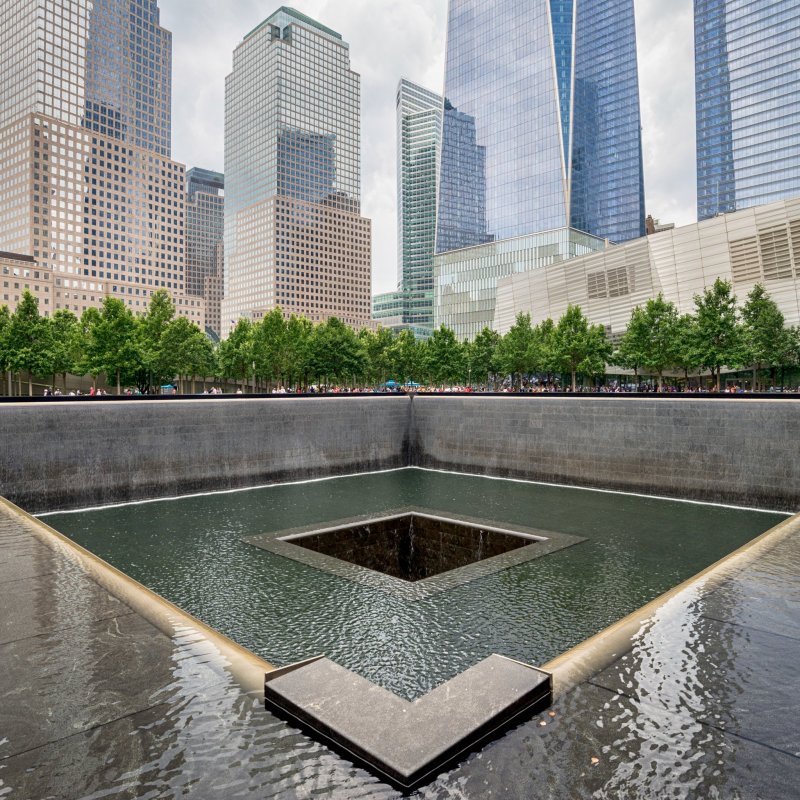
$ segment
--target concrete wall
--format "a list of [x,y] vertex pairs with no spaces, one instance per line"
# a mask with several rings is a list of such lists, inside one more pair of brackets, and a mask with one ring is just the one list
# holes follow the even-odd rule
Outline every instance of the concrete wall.
[[404,466],[408,463],[409,400],[404,396],[356,398],[222,399],[147,401],[17,403],[0,405],[0,495],[34,512],[146,498]]
[[587,486],[793,511],[800,509],[800,402],[783,400],[725,399],[681,399],[537,397],[471,397],[419,395],[413,401],[412,453],[415,466]]
[[395,396],[257,399],[239,398],[158,401],[15,403],[0,405],[0,494],[34,512],[411,465],[457,471],[615,489],[786,510],[800,509],[800,400],[680,399],[419,395],[414,398]]

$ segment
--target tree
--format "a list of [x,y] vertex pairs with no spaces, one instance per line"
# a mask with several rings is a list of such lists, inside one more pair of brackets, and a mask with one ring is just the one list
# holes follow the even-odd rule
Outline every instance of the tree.
[[149,306],[138,327],[139,335],[139,344],[143,367],[146,374],[146,384],[151,388],[156,385],[160,385],[164,380],[171,380],[173,376],[170,369],[170,356],[162,348],[162,338],[169,324],[175,318],[175,307],[169,294],[165,289],[159,289],[151,295]]
[[67,309],[57,309],[51,319],[52,357],[53,382],[55,386],[55,376],[59,373],[62,377],[62,387],[66,392],[66,373],[77,373],[83,356],[83,333],[78,320],[74,313]]
[[644,309],[644,321],[646,332],[644,341],[643,366],[647,369],[657,374],[659,389],[663,388],[663,371],[670,366],[674,366],[677,356],[678,312],[674,304],[664,299],[663,294],[659,293],[655,299],[648,300]]
[[696,319],[690,314],[683,314],[678,319],[676,338],[676,349],[675,366],[683,371],[687,384],[690,370],[698,369],[700,365],[698,361],[695,344],[697,336],[696,329]]
[[439,328],[435,329],[430,337],[423,346],[425,368],[432,381],[438,384],[450,384],[460,381],[464,374],[464,352],[463,347],[457,340],[453,331],[449,328],[442,324]]
[[178,376],[178,393],[186,393],[185,377],[191,377],[192,381],[191,392],[195,392],[195,379],[198,374],[207,375],[213,368],[213,346],[208,338],[199,328],[184,317],[178,317],[169,323],[161,339],[162,348],[164,353],[172,367],[171,373]]
[[276,307],[265,315],[261,322],[253,328],[253,356],[256,366],[256,375],[270,384],[275,380],[280,379],[289,369],[286,359],[287,322],[280,308]]
[[12,376],[10,362],[10,354],[8,338],[11,320],[11,315],[7,305],[2,305],[0,308],[0,370],[7,375],[7,389],[9,397],[12,393]]
[[476,336],[470,346],[468,356],[471,369],[471,378],[485,385],[489,383],[490,378],[497,370],[497,351],[501,338],[500,334],[488,327],[484,327]]
[[241,318],[228,337],[219,344],[219,360],[222,373],[224,378],[231,378],[240,382],[243,391],[246,387],[246,382],[252,368],[253,358],[253,326],[249,319]]
[[394,339],[388,353],[390,368],[389,372],[401,383],[412,381],[421,381],[425,367],[423,360],[424,345],[418,341],[410,330],[404,328]]
[[553,340],[553,360],[556,368],[571,374],[571,390],[576,391],[576,376],[577,372],[593,375],[603,372],[611,350],[602,325],[590,325],[578,306],[569,305],[555,328]]
[[645,354],[647,334],[647,325],[644,311],[640,306],[636,306],[632,311],[630,320],[626,329],[619,342],[618,349],[612,354],[612,363],[624,369],[633,369],[637,385],[639,382],[639,371],[642,367],[645,359]]
[[755,392],[759,386],[758,379],[759,370],[767,368],[774,369],[785,362],[789,345],[784,316],[761,284],[756,284],[749,294],[742,310],[742,362],[750,365],[752,370],[752,388]]
[[514,324],[500,341],[497,346],[496,361],[501,372],[511,375],[513,387],[518,387],[521,382],[522,375],[530,372],[534,369],[531,361],[533,340],[534,336],[532,327],[530,314],[519,312]]
[[304,391],[308,386],[308,377],[310,369],[311,343],[313,332],[313,325],[308,319],[292,314],[288,320],[285,351],[285,356],[287,367],[284,373],[290,385],[302,383]]
[[390,329],[381,326],[374,332],[364,328],[358,333],[366,358],[366,374],[370,383],[375,384],[386,382],[391,370],[391,357],[390,352],[393,342],[393,336]]
[[309,371],[319,379],[324,378],[327,385],[333,377],[337,382],[354,382],[356,377],[364,374],[366,358],[360,341],[353,330],[336,317],[330,317],[327,321],[316,326],[311,339]]
[[50,329],[47,320],[39,316],[37,299],[29,291],[25,290],[16,311],[11,315],[6,334],[7,357],[8,369],[18,373],[18,390],[21,395],[21,372],[25,370],[28,374],[28,395],[33,396],[32,375],[42,376],[50,374]]
[[736,300],[729,282],[717,278],[711,288],[694,297],[696,311],[695,344],[694,349],[700,366],[709,369],[716,384],[716,390],[720,391],[720,374],[723,366],[734,367],[740,364],[742,359],[742,340],[740,327],[737,319]]
[[99,318],[92,327],[88,351],[92,374],[96,376],[100,372],[105,373],[107,379],[113,375],[116,383],[116,393],[121,395],[121,374],[131,375],[141,364],[141,357],[136,335],[136,321],[131,311],[121,299],[105,296]]

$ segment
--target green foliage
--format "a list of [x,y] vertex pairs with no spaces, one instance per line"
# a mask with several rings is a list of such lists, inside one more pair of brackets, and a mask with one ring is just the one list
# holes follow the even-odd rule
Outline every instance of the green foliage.
[[785,319],[775,303],[769,296],[761,284],[756,284],[749,294],[742,310],[742,363],[750,365],[753,372],[753,389],[757,388],[759,369],[773,368],[792,360],[791,353],[792,348],[791,333],[785,326]]
[[512,380],[515,386],[519,385],[522,375],[532,372],[537,365],[532,362],[536,352],[533,348],[534,340],[534,334],[529,313],[519,313],[514,324],[505,336],[498,343],[496,353],[496,361],[501,371],[512,376]]
[[[14,372],[24,371],[40,377],[51,374],[52,356],[52,339],[48,320],[39,316],[38,300],[26,289],[16,310],[11,316],[6,331],[7,361],[8,369]],[[32,395],[32,384],[29,376],[28,387],[29,395]]]
[[697,364],[711,371],[712,377],[716,377],[716,389],[720,391],[720,371],[723,366],[734,368],[742,363],[743,349],[742,333],[737,318],[736,299],[732,292],[731,284],[718,278],[710,289],[706,289],[703,294],[695,296],[696,317],[694,349]]
[[438,329],[434,330],[431,336],[423,345],[423,363],[426,374],[433,383],[442,385],[460,382],[464,379],[465,366],[464,347],[457,340],[453,331],[442,324]]
[[611,353],[611,348],[606,338],[604,327],[600,325],[590,325],[579,307],[570,304],[554,330],[552,360],[556,369],[571,374],[571,390],[576,391],[576,376],[578,372],[590,375],[602,374]]
[[[212,374],[215,366],[213,346],[207,336],[185,317],[178,317],[169,323],[161,338],[164,368],[171,367],[171,375],[177,376],[180,384],[182,376],[192,377]],[[181,393],[186,391],[185,386],[180,386]]]
[[253,360],[253,326],[249,319],[242,318],[238,322],[228,338],[220,343],[218,354],[219,362],[223,377],[241,382],[243,389],[246,384],[248,377],[251,373]]
[[366,369],[366,358],[362,342],[357,336],[354,330],[335,317],[331,317],[327,321],[316,326],[313,331],[310,342],[309,371],[323,383],[355,383],[357,377],[363,376]]
[[109,380],[114,377],[118,395],[121,390],[121,377],[123,373],[130,377],[141,365],[141,357],[136,334],[137,323],[132,313],[122,300],[112,297],[107,297],[103,299],[101,314],[90,323],[89,336],[86,349],[86,360],[91,374],[95,376],[104,372]]
[[426,377],[425,372],[424,345],[416,340],[413,333],[407,329],[401,331],[394,339],[388,351],[388,356],[390,367],[389,372],[398,382],[405,383],[409,381],[422,382]]
[[472,343],[469,343],[466,353],[470,380],[481,384],[488,385],[491,376],[495,374],[499,368],[497,362],[497,351],[502,338],[499,333],[485,326],[477,335]]

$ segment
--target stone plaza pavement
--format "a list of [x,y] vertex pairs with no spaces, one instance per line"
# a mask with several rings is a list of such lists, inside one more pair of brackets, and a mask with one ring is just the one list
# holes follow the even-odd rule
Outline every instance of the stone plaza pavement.
[[[168,615],[158,624],[136,611],[47,528],[8,504],[0,503],[0,798],[222,798],[390,798],[399,794],[265,711],[256,676],[244,674],[204,628]],[[516,727],[413,795],[420,798],[625,799],[702,798],[779,800],[800,797],[800,520],[794,517],[758,539],[755,545],[649,608],[621,648],[618,636],[603,666],[558,695],[551,709]]]

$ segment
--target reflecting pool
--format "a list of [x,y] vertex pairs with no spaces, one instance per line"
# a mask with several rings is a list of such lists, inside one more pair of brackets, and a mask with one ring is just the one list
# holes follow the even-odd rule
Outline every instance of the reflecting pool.
[[[410,469],[69,513],[46,515],[46,522],[150,588],[274,664],[281,665],[321,653],[404,697],[415,698],[494,652],[540,665],[639,607],[780,522],[786,515],[571,488]],[[246,542],[247,538],[359,516],[377,516],[411,505],[438,513],[478,518],[497,525],[519,526],[584,538],[580,542],[417,600],[347,579]]]

